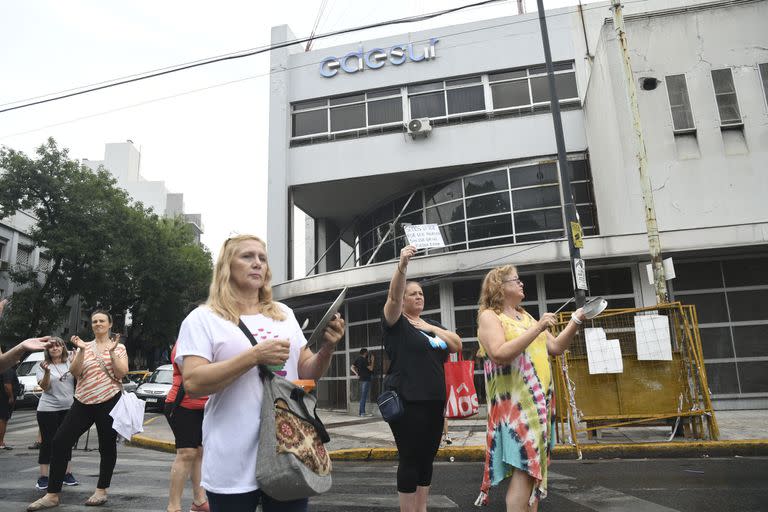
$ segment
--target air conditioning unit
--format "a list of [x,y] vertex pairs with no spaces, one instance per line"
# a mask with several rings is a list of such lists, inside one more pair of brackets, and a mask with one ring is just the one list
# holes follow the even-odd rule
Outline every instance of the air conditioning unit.
[[410,120],[407,125],[407,130],[413,139],[414,138],[427,137],[432,129],[429,118],[419,118]]

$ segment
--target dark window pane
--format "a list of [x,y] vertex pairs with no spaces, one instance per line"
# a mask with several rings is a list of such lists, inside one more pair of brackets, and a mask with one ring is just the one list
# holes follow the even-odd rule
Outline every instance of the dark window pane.
[[444,93],[442,92],[432,93],[410,97],[411,114],[411,118],[428,118],[441,117],[445,115]]
[[[570,70],[574,68],[572,62],[557,62],[553,64],[553,71],[557,72],[558,71]],[[546,74],[547,70],[546,65],[539,65],[541,66],[536,66],[529,69],[529,73],[532,75],[539,74]]]
[[415,85],[408,86],[408,92],[412,94],[413,93],[429,91],[434,90],[438,90],[443,88],[443,82],[433,82],[430,83]]
[[459,222],[439,227],[440,231],[446,245],[450,245],[466,241],[466,235],[464,222]]
[[721,292],[714,292],[705,294],[692,294],[688,295],[675,293],[675,300],[682,302],[685,305],[695,305],[699,322],[702,324],[720,322],[728,322],[728,318],[725,299],[725,294]]
[[[563,74],[555,75],[555,80],[557,95],[560,100],[576,98],[578,96],[575,77],[575,73],[565,73]],[[531,88],[534,103],[541,102],[546,102],[550,101],[548,84],[548,80],[546,76],[540,76],[542,77],[530,78]]]
[[369,126],[402,121],[403,116],[402,101],[400,97],[376,101],[372,101],[368,103],[368,122]]
[[[545,295],[547,300],[558,299],[565,299],[570,298],[573,294],[573,289],[572,278],[570,272],[566,272],[562,273],[548,273],[544,274]],[[557,308],[552,309],[556,310]]]
[[[422,318],[433,320],[439,323],[443,323],[441,321],[441,316],[439,312],[435,312],[435,313],[422,314],[421,317]],[[426,300],[425,303],[426,305]]]
[[[522,280],[525,293],[525,301],[534,301],[537,299],[537,295],[536,274],[529,274],[527,275],[519,275],[519,278]],[[526,309],[529,309],[529,306],[526,306]]]
[[446,90],[448,107],[448,113],[452,114],[485,110],[484,91],[481,85],[476,87],[466,87]]
[[612,298],[609,302],[608,308],[613,309],[618,309],[635,308],[636,306],[634,298]]
[[405,214],[401,216],[397,227],[397,231],[396,235],[400,236],[404,235],[404,226],[408,224],[423,224],[423,216],[421,211],[417,211],[409,214]]
[[564,238],[564,233],[562,229],[557,231],[541,232],[537,233],[525,234],[517,234],[516,239],[517,243],[522,243],[541,240],[548,240],[559,239]]
[[587,277],[590,294],[594,296],[604,295],[625,294],[633,293],[633,288],[631,270],[628,268],[618,268],[614,269],[599,269],[587,271]]
[[592,193],[592,188],[591,183],[587,182],[588,183],[576,183],[571,185],[572,194],[573,194],[574,203],[578,204],[581,203],[593,203],[594,199]]
[[483,238],[498,236],[507,235],[512,233],[512,223],[509,215],[502,215],[500,216],[490,217],[468,221],[468,235],[470,240],[475,240]]
[[712,328],[701,328],[700,330],[703,354],[705,359],[731,358],[734,357],[733,348],[731,341],[730,329],[727,327],[714,327]]
[[576,160],[570,161],[568,163],[571,181],[588,180],[590,179],[590,174],[588,169],[586,160]]
[[494,109],[498,109],[530,105],[530,94],[527,80],[520,80],[522,81],[505,82],[491,85],[491,89]]
[[294,137],[312,134],[315,133],[322,133],[327,132],[327,110],[325,109],[293,114],[293,122],[292,131]]
[[736,352],[737,357],[761,357],[768,356],[768,325],[755,325],[753,326],[733,326],[732,328]]
[[[526,312],[531,315],[534,319],[538,320],[540,317],[539,308],[537,305],[529,304],[525,305],[524,303],[523,307]],[[526,289],[524,292],[526,300],[530,298],[529,293],[530,290]]]
[[[440,306],[439,289],[439,285],[436,284],[423,287],[424,299],[424,309],[428,310],[431,309],[438,309]],[[436,319],[435,317],[434,319],[440,322],[440,317],[438,312]]]
[[[736,291],[727,291],[728,302],[732,322],[733,321],[768,320],[768,289],[762,290]],[[700,320],[702,315],[699,315]]]
[[556,165],[553,163],[542,164],[523,167],[510,168],[510,182],[512,188],[546,184],[558,183],[558,175]]
[[466,200],[466,214],[468,218],[510,211],[509,196],[509,192],[503,192],[471,198]]
[[563,227],[562,211],[560,207],[555,209],[539,210],[524,212],[517,212],[514,214],[515,224],[515,229],[517,233],[523,233],[533,231],[540,231],[551,230]]
[[536,208],[540,208],[561,205],[559,186],[546,186],[546,187],[517,190],[512,191],[512,200],[515,211]]
[[463,310],[455,311],[456,332],[461,338],[472,337],[477,337],[477,311],[473,309],[474,310]]
[[579,219],[583,227],[593,226],[597,224],[596,223],[594,212],[594,205],[590,205],[586,206],[581,206],[577,207]]
[[[422,195],[420,191],[417,191],[410,200],[405,210],[406,213],[415,211],[416,210],[421,210],[423,206],[422,199]],[[410,194],[401,197],[394,201],[394,209],[397,213],[402,210],[405,203],[409,198]]]
[[526,78],[526,70],[518,70],[499,73],[491,74],[489,76],[489,80],[492,82],[496,81],[513,79],[522,78]]
[[331,131],[333,132],[365,127],[365,104],[357,104],[349,106],[332,108],[330,113],[331,121]]
[[346,380],[331,380],[323,379],[318,382],[317,392],[318,404],[320,407],[335,408],[346,408],[347,404],[346,385]]
[[731,69],[711,70],[715,92],[715,96],[722,124],[740,123],[741,118],[732,75]]
[[715,288],[723,288],[720,266],[720,262],[715,261],[708,262],[686,263],[675,263],[676,278],[672,282],[675,291],[682,290],[689,290]]
[[504,169],[499,171],[491,172],[464,178],[464,183],[465,195],[468,196],[500,190],[506,190],[508,186],[507,179],[507,173]]
[[505,245],[510,245],[514,243],[514,237],[503,237],[484,240],[471,242],[468,244],[470,249],[480,248],[487,247],[493,247]]
[[454,301],[454,305],[456,306],[477,305],[478,303],[482,281],[473,279],[474,280],[468,280],[454,281],[452,284]]
[[739,392],[735,363],[706,363],[705,365],[709,387],[713,394],[734,394]]
[[446,87],[455,87],[463,85],[467,85],[481,82],[481,76],[474,76],[476,77],[463,78],[451,80],[446,80]]
[[427,208],[426,211],[426,223],[444,224],[464,219],[464,207],[462,201],[456,201],[435,207]]
[[401,93],[400,88],[394,88],[392,89],[388,89],[376,91],[368,92],[367,95],[368,99],[378,98],[383,97],[395,95],[399,95]]
[[436,204],[461,198],[462,196],[461,180],[457,180],[449,183],[444,183],[426,190],[425,193],[427,207],[428,206]]
[[330,104],[331,106],[348,104],[351,103],[361,102],[365,100],[365,94],[357,94],[355,95],[346,96],[334,98],[330,98]]
[[327,105],[327,99],[323,99],[306,101],[305,102],[295,103],[293,106],[294,111],[320,107]]
[[768,391],[768,361],[750,361],[748,362],[739,362],[738,367],[742,393],[763,393]]
[[757,258],[730,260],[723,261],[723,270],[726,286],[740,286],[763,285],[768,284],[768,257]]

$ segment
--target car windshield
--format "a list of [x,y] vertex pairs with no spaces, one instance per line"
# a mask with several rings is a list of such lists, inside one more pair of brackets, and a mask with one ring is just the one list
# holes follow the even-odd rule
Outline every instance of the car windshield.
[[156,370],[150,377],[147,382],[151,383],[164,384],[173,384],[173,370]]
[[35,373],[38,365],[39,365],[40,361],[23,361],[19,366],[17,370],[17,375],[21,377],[22,376],[27,376]]

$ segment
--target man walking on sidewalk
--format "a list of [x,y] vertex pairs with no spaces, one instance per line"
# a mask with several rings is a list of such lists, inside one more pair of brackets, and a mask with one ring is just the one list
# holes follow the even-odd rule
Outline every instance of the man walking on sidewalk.
[[359,416],[372,416],[372,414],[364,412],[370,388],[374,364],[374,357],[372,353],[369,357],[367,348],[361,348],[359,357],[353,363],[351,370],[354,375],[358,376],[360,383],[360,393]]

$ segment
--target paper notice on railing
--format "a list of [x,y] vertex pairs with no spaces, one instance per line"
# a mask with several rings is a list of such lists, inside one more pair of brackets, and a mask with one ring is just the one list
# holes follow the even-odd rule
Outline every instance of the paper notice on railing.
[[617,339],[587,339],[587,352],[589,372],[591,374],[623,373],[623,364],[619,340]]
[[666,316],[658,315],[636,315],[634,319],[637,349],[637,356],[638,360],[672,360],[671,338],[669,328],[669,321]]

